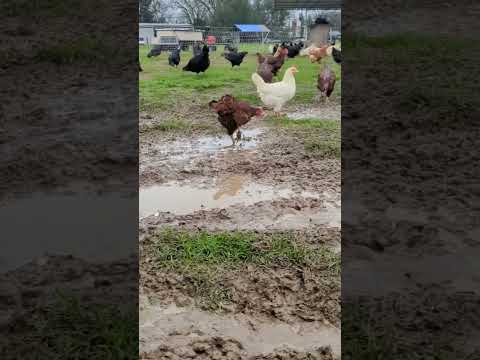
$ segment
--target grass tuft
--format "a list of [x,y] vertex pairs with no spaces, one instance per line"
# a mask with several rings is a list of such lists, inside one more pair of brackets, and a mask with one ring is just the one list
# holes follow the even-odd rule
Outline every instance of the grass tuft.
[[150,250],[154,259],[158,266],[171,268],[182,269],[201,267],[208,268],[214,268],[218,265],[236,267],[246,264],[254,264],[265,265],[280,264],[296,266],[313,266],[324,263],[326,259],[332,260],[330,251],[325,248],[317,249],[312,249],[304,245],[298,244],[293,237],[287,234],[262,235],[251,232],[208,233],[203,231],[194,233],[179,231],[169,228],[161,230],[154,238]]
[[63,359],[90,359],[94,360],[107,359],[138,359],[138,313],[136,308],[131,311],[123,311],[112,305],[103,305],[85,304],[76,298],[58,293],[56,300],[41,311],[36,311],[36,316],[26,323],[32,328],[22,338],[18,339],[18,343],[9,343],[5,346],[0,346],[0,353],[3,358],[42,359],[58,360]]

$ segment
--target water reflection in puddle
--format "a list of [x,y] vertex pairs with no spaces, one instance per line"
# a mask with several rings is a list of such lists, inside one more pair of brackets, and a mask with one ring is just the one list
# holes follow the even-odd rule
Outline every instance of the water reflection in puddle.
[[234,149],[232,146],[232,140],[228,135],[220,136],[206,136],[198,138],[193,141],[178,140],[173,143],[162,144],[157,147],[158,155],[168,156],[168,160],[181,160],[194,158],[194,157],[207,154],[213,154],[221,152],[243,150],[248,150],[255,149],[258,144],[258,137],[263,133],[263,129],[257,128],[251,129],[242,129],[242,140]]
[[289,198],[296,194],[292,190],[287,188],[281,189],[254,183],[248,183],[248,177],[239,176],[235,176],[227,179],[214,188],[200,188],[172,183],[145,188],[140,190],[140,217],[142,218],[157,212],[170,212],[179,215],[185,215],[202,209],[225,208],[237,204],[242,204],[246,206],[252,205],[258,202],[271,200],[279,198]]

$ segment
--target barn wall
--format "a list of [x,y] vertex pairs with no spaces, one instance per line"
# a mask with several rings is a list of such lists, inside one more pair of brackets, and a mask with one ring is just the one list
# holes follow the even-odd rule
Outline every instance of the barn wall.
[[142,37],[144,38],[147,43],[151,44],[153,41],[154,37],[154,33],[153,28],[143,28],[143,27],[139,29],[139,38]]

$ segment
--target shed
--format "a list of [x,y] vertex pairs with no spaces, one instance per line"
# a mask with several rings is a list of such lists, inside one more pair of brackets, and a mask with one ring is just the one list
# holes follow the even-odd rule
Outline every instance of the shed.
[[193,26],[189,24],[178,24],[156,23],[139,23],[139,43],[144,44],[150,44],[155,43],[155,38],[157,37],[156,30],[164,30],[187,31],[193,31]]
[[234,24],[234,38],[237,43],[241,42],[245,43],[252,42],[260,42],[265,43],[271,30],[264,25],[260,24]]
[[187,31],[171,29],[155,29],[156,37],[153,38],[152,43],[156,45],[161,45],[165,49],[173,49],[180,45],[184,49],[188,48],[188,46],[192,45],[196,42],[203,42],[203,33],[200,31]]

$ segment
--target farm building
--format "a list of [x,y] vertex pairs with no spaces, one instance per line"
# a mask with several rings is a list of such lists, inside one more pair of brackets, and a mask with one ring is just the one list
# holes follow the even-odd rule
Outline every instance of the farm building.
[[233,34],[235,44],[237,43],[259,42],[263,43],[267,40],[269,33],[270,35],[270,30],[265,25],[257,24],[235,24]]
[[171,50],[179,46],[185,49],[192,45],[196,42],[203,42],[203,33],[200,31],[195,31],[179,30],[167,29],[163,30],[156,29],[156,35],[153,39],[151,43],[155,45],[160,45],[166,50]]
[[154,23],[139,23],[139,44],[150,44],[154,43],[154,38],[157,38],[157,30],[164,30],[187,31],[193,31],[193,26],[189,24],[176,24]]

